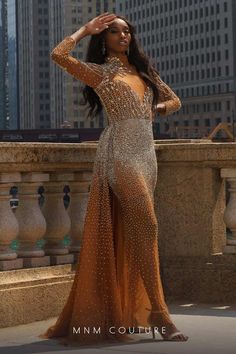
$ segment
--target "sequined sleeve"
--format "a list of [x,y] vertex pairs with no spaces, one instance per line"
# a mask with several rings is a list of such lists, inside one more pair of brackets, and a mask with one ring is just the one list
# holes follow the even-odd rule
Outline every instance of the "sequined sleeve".
[[75,58],[69,54],[72,49],[76,46],[76,42],[71,36],[67,36],[53,49],[50,55],[51,59],[60,67],[74,77],[79,80],[91,87],[95,88],[99,85],[103,78],[103,70],[101,65],[94,63],[88,62],[84,62]]
[[157,86],[159,90],[159,98],[158,103],[164,103],[166,107],[166,108],[165,112],[161,113],[159,113],[163,116],[165,116],[170,115],[181,108],[182,104],[179,98],[171,89],[160,77],[159,75],[156,75],[156,80]]

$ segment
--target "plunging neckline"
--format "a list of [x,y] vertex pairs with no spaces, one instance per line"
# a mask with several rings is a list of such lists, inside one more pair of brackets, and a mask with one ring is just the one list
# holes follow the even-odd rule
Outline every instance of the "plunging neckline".
[[[148,93],[150,87],[148,86],[150,85],[145,84],[144,80],[138,75],[137,75],[144,83],[146,87],[142,98],[140,96],[127,82],[119,79],[113,79],[113,81],[119,81],[122,83],[123,83],[129,88],[133,95],[134,96],[137,98],[140,104],[141,105],[143,106],[145,102],[145,98],[147,93]],[[114,62],[118,63],[120,67],[121,67],[123,71],[126,71],[126,68],[124,64],[120,59],[120,58],[116,56],[111,56],[113,57],[107,57],[106,60],[108,62]]]
[[112,81],[118,81],[125,84],[130,90],[133,94],[138,100],[140,104],[141,105],[143,106],[145,102],[146,94],[147,94],[149,90],[149,86],[147,84],[142,98],[140,96],[127,82],[119,79],[115,79]]

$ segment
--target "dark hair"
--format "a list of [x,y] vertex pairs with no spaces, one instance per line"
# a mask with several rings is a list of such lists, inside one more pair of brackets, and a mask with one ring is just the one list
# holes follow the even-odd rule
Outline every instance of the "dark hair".
[[[155,113],[155,107],[158,101],[159,91],[155,83],[155,73],[159,75],[159,71],[154,68],[149,59],[140,46],[135,36],[136,31],[135,28],[125,17],[116,15],[117,17],[125,21],[128,25],[131,36],[131,42],[130,40],[128,59],[129,63],[134,65],[139,74],[146,83],[148,85],[152,88],[153,92],[152,112]],[[91,36],[88,46],[86,57],[86,62],[91,62],[99,64],[105,63],[106,55],[107,53],[103,54],[102,49],[104,40],[105,30],[97,34]],[[93,117],[100,113],[102,109],[102,105],[98,95],[96,93],[90,86],[86,85],[85,86],[82,91],[83,92],[84,102],[80,103],[84,105],[89,103],[90,107],[87,117]]]

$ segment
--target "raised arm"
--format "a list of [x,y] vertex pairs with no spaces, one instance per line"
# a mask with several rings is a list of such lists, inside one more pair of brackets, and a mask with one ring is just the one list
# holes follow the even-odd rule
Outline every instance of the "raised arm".
[[163,116],[171,115],[171,114],[180,109],[182,105],[180,100],[178,96],[174,93],[168,85],[161,79],[159,75],[156,75],[156,80],[157,86],[159,90],[159,97],[158,104],[163,103],[165,107],[165,110],[161,109],[157,111]]
[[95,88],[99,85],[103,78],[103,70],[101,65],[94,63],[89,62],[84,62],[75,58],[69,54],[79,41],[87,35],[97,34],[104,30],[107,26],[109,24],[113,21],[116,16],[105,13],[97,17],[90,21],[84,26],[83,25],[80,29],[70,36],[65,37],[52,51],[50,55],[51,59],[60,67],[74,77],[79,80],[91,87]]
[[101,65],[93,63],[88,63],[78,60],[70,55],[70,51],[74,48],[76,44],[75,40],[72,37],[68,36],[54,48],[50,55],[53,61],[60,67],[66,71],[71,75],[77,79],[90,86],[94,88],[100,83],[103,77]]

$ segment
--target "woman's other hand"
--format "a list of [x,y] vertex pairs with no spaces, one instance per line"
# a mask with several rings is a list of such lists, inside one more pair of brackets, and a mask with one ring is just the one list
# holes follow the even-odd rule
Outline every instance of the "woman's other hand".
[[158,113],[165,113],[166,109],[166,107],[164,103],[159,103],[161,104],[157,104],[156,109]]

